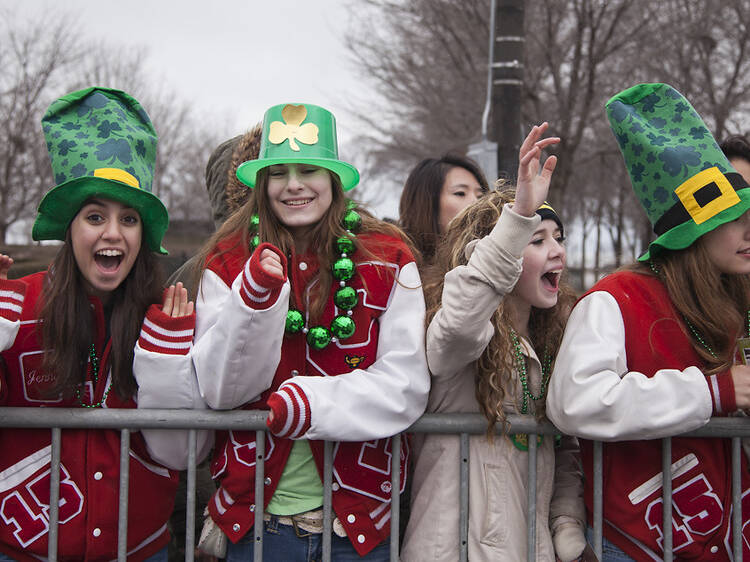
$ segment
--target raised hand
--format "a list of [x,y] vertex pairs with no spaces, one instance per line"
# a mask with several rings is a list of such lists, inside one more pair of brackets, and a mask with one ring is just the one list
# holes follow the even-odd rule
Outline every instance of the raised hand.
[[166,314],[172,317],[180,317],[192,315],[194,309],[194,305],[193,301],[188,301],[188,292],[180,281],[176,285],[172,285],[165,291],[164,301],[162,311]]
[[546,159],[540,171],[542,149],[560,142],[560,137],[553,137],[541,138],[548,127],[548,123],[544,122],[540,125],[535,125],[529,133],[520,148],[517,186],[516,191],[516,199],[513,205],[513,210],[517,213],[524,216],[532,216],[547,197],[550,181],[557,162],[556,156],[551,156]]
[[261,251],[259,263],[262,269],[267,273],[278,278],[283,279],[285,278],[284,269],[278,254],[267,248]]
[[4,280],[8,280],[8,272],[10,268],[13,264],[14,260],[8,256],[4,254],[0,254],[0,279]]

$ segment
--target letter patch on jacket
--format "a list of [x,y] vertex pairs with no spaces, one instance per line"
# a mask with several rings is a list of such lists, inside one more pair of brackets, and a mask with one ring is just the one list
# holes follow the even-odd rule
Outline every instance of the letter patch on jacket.
[[[2,471],[0,475],[0,517],[5,524],[14,528],[13,534],[21,547],[25,548],[48,532],[49,528],[49,510],[51,474],[49,464],[51,448],[48,446]],[[64,524],[80,513],[83,507],[83,496],[75,482],[73,482],[66,467],[60,464],[60,480],[59,523]]]

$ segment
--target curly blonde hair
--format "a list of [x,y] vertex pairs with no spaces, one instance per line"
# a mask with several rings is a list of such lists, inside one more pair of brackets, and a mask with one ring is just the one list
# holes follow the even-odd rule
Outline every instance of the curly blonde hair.
[[[434,263],[425,273],[424,290],[427,307],[427,321],[428,325],[440,308],[445,274],[454,268],[469,263],[464,251],[469,242],[483,238],[490,233],[500,216],[504,204],[514,202],[515,190],[503,186],[501,190],[490,193],[468,207],[452,220],[444,238],[437,250]],[[506,429],[506,417],[502,406],[506,395],[519,385],[519,381],[511,336],[512,322],[510,314],[502,301],[491,318],[494,329],[494,335],[478,360],[475,379],[477,401],[481,411],[488,421],[487,436],[491,440],[498,422]],[[552,361],[559,348],[568,314],[576,298],[572,288],[561,282],[557,305],[548,309],[532,308],[528,326],[531,343],[535,349],[539,350]],[[544,401],[542,398],[536,411],[538,418],[544,417]]]

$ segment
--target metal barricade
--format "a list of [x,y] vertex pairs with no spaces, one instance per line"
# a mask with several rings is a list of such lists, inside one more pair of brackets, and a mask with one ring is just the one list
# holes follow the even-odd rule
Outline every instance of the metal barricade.
[[[130,431],[153,428],[189,430],[186,513],[186,561],[194,561],[196,482],[196,431],[218,429],[256,431],[256,498],[262,498],[264,486],[265,429],[266,411],[159,410],[54,408],[0,408],[0,428],[49,428],[51,432],[51,463],[48,560],[55,562],[57,557],[61,430],[73,428],[90,428],[119,430],[121,434],[119,491],[120,495],[118,534],[118,562],[127,559],[127,512]],[[468,561],[469,465],[469,435],[486,432],[486,419],[478,414],[424,414],[407,432],[457,434],[460,440],[460,462],[459,541],[460,561]],[[732,524],[734,561],[742,561],[741,438],[750,436],[750,418],[714,418],[705,426],[682,436],[708,438],[725,437],[732,438]],[[535,561],[536,509],[536,481],[537,435],[552,435],[560,432],[549,422],[538,422],[531,416],[509,416],[509,433],[528,433],[529,456],[528,517],[527,534],[528,560]],[[594,442],[593,505],[594,551],[600,559],[602,552],[602,442]],[[326,442],[324,452],[324,499],[323,560],[330,561],[332,513],[331,500],[332,486],[333,442]],[[671,438],[664,438],[662,449],[663,506],[672,505]],[[390,556],[391,561],[398,561],[399,533],[399,493],[392,494]],[[663,509],[664,560],[672,560],[672,509]],[[392,455],[392,491],[400,490],[400,468],[399,455]],[[262,560],[262,526],[256,524],[254,534],[254,559]],[[392,450],[400,450],[400,436],[395,436]]]

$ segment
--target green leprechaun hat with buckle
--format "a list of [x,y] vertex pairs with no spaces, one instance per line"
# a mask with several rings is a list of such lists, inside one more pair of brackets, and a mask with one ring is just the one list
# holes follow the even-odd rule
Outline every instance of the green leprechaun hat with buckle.
[[307,163],[325,168],[339,176],[344,192],[353,188],[359,183],[359,173],[354,166],[338,159],[338,152],[335,117],[327,109],[311,104],[282,104],[269,108],[264,116],[261,145],[258,159],[246,162],[239,166],[236,173],[241,182],[251,187],[255,186],[258,171],[274,164]]
[[638,84],[617,94],[607,102],[606,109],[611,128],[619,144],[635,192],[647,214],[657,237],[649,246],[648,251],[638,259],[645,262],[663,249],[676,250],[686,248],[702,235],[725,223],[736,219],[750,208],[750,187],[732,167],[701,118],[684,96],[666,83]]
[[160,245],[168,226],[168,213],[162,202],[151,192],[156,158],[157,134],[146,112],[134,98],[122,91],[97,87],[92,87],[68,94],[52,103],[42,118],[42,126],[46,141],[56,186],[45,195],[40,204],[32,232],[33,240],[65,240],[67,230],[72,220],[87,200],[96,197],[114,200],[133,208],[139,213],[143,227],[143,237],[151,250],[164,254],[168,252]]

